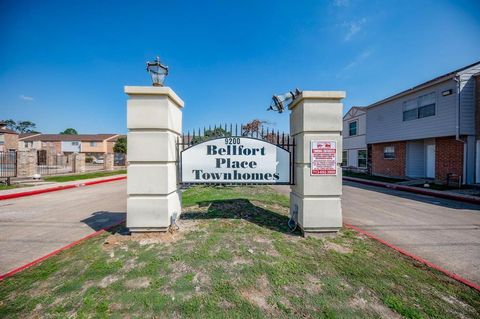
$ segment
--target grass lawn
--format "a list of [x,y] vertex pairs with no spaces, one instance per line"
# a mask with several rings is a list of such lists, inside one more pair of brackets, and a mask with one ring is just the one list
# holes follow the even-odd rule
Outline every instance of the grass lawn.
[[121,318],[340,318],[480,318],[480,294],[440,273],[415,262],[378,243],[349,230],[344,230],[334,239],[303,238],[287,231],[288,200],[268,187],[193,187],[183,193],[184,208],[178,232],[153,235],[126,236],[122,228],[89,240],[16,275],[0,282],[0,317],[13,318],[40,317]]
[[405,181],[404,179],[391,178],[387,177],[377,176],[359,172],[343,171],[343,176],[348,177],[360,178],[370,180],[382,182],[391,183],[395,183]]
[[3,190],[13,189],[16,188],[22,187],[24,186],[18,185],[8,185],[0,184],[0,191]]
[[113,171],[108,171],[87,173],[74,175],[67,175],[57,176],[45,177],[44,179],[45,181],[56,182],[66,182],[78,180],[94,178],[103,177],[121,174],[125,174],[128,172],[125,170],[117,170]]

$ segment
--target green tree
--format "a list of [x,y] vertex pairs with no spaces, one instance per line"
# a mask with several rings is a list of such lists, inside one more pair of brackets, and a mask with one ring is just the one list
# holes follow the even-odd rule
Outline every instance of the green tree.
[[231,136],[230,132],[228,132],[224,129],[220,127],[216,127],[218,128],[210,129],[205,131],[204,136],[196,136],[191,140],[192,144],[196,144],[206,140],[222,137],[226,137]]
[[127,151],[127,138],[123,136],[121,137],[119,137],[115,143],[113,149],[115,153],[121,153],[125,154]]
[[30,121],[19,121],[16,125],[16,131],[19,133],[36,133],[35,127],[36,129],[36,124]]
[[77,129],[76,131],[74,128],[68,128],[66,129],[62,132],[60,132],[60,134],[65,135],[78,135]]
[[17,127],[16,128],[16,123],[13,119],[9,119],[4,121],[3,122],[6,126],[8,129],[16,131]]

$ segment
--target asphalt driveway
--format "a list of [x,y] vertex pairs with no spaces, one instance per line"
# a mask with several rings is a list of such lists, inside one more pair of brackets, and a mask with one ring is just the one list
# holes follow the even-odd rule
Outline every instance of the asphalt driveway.
[[115,223],[125,218],[126,206],[126,179],[97,185],[65,190],[9,200],[0,201],[0,275],[43,256],[70,243],[90,234],[97,230]]
[[480,285],[480,206],[461,202],[420,195],[349,182],[344,182],[342,203],[344,222],[356,226],[377,236],[395,245],[476,283]]

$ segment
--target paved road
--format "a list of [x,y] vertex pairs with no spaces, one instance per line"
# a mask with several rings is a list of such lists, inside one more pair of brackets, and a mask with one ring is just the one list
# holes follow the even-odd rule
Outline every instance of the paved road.
[[[342,204],[344,222],[356,226],[416,255],[423,258],[480,285],[480,206],[476,205],[377,187],[351,182],[344,181],[343,187]],[[275,186],[276,189],[285,194],[289,194],[289,186]]]
[[417,255],[465,278],[480,284],[480,206],[427,196],[409,193],[349,182],[344,182],[342,204],[345,223],[349,223],[373,234],[397,246]]
[[115,223],[125,217],[126,205],[126,180],[84,187],[9,200],[0,201],[0,275],[32,261],[104,227]]

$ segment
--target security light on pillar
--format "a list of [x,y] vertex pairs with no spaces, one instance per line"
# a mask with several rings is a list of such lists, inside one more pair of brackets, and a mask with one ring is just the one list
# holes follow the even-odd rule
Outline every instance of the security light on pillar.
[[293,92],[291,91],[281,95],[273,95],[271,104],[270,107],[266,110],[272,110],[281,113],[292,103],[297,96],[301,94],[301,92],[298,88]]
[[168,66],[162,64],[159,57],[158,56],[154,62],[147,62],[147,68],[146,70],[150,73],[152,81],[152,85],[155,86],[163,86],[165,78],[168,74]]

